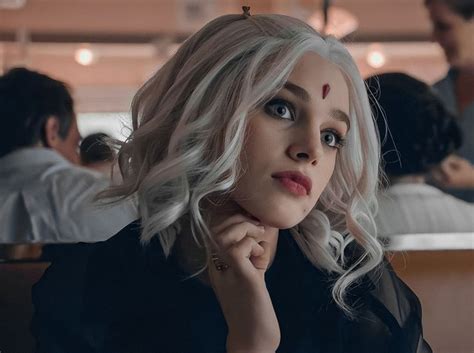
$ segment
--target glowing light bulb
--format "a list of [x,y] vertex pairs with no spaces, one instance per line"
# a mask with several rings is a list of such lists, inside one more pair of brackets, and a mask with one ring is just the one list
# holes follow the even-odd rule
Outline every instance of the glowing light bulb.
[[75,60],[80,64],[86,66],[90,65],[94,62],[96,58],[94,53],[93,52],[90,48],[83,47],[78,49],[77,49],[75,53]]
[[385,65],[386,61],[386,56],[381,47],[381,46],[377,45],[373,45],[369,47],[369,50],[366,57],[367,63],[372,67],[377,69],[382,67]]

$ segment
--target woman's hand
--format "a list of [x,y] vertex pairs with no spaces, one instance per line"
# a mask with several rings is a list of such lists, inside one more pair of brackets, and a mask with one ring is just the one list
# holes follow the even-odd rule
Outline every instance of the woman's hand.
[[220,271],[216,269],[215,263],[210,259],[208,269],[210,281],[218,299],[228,326],[227,348],[228,352],[256,352],[260,353],[273,352],[278,348],[280,341],[280,330],[276,315],[264,279],[265,272],[269,265],[276,242],[277,233],[266,232],[264,227],[246,216],[239,214],[229,218],[212,228],[216,243],[215,255],[225,264],[229,267]]
[[439,167],[432,171],[432,176],[435,182],[439,185],[446,188],[468,188],[466,189],[474,188],[474,166],[467,160],[452,154],[442,162]]

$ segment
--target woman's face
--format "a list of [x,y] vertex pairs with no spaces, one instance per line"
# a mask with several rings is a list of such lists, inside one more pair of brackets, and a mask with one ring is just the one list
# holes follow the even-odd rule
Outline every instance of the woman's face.
[[243,209],[266,225],[282,229],[293,227],[305,218],[315,205],[334,171],[337,155],[342,147],[349,128],[349,96],[348,89],[342,74],[337,67],[314,53],[306,53],[298,62],[282,90],[250,116],[246,140],[241,157],[244,172],[231,196]]
[[440,44],[450,65],[456,67],[460,67],[464,66],[474,59],[473,37],[474,35],[474,19],[466,20],[461,16],[450,9],[447,5],[440,1],[433,1],[427,6],[432,24],[433,39]]

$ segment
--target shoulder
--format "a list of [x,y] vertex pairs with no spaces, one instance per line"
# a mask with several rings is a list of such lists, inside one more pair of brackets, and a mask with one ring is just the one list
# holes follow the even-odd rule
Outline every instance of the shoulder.
[[374,270],[368,274],[368,279],[373,283],[371,293],[379,302],[383,304],[394,317],[401,326],[405,324],[411,314],[421,314],[421,307],[419,299],[416,295],[399,277],[387,259],[385,258],[383,262]]
[[[396,345],[395,352],[430,353],[431,349],[423,338],[421,303],[416,295],[398,276],[386,257],[384,257],[382,262],[364,276],[354,285],[349,288],[348,295],[353,306],[356,319],[348,326],[355,332],[359,333],[377,346],[389,342]],[[357,243],[353,242],[349,248],[349,253],[353,259],[358,259],[363,250]]]
[[357,345],[371,347],[371,351],[383,352],[432,353],[431,349],[423,337],[421,305],[417,297],[411,290],[395,273],[388,262],[384,261],[381,265],[369,273],[355,286],[351,287],[348,292],[348,297],[352,299],[352,303],[354,318],[350,320],[344,320],[343,329],[344,342],[350,346]]
[[[384,256],[383,260],[373,269],[360,279],[356,286],[352,290],[361,295],[368,295],[374,299],[386,309],[401,326],[403,326],[409,316],[421,310],[420,302],[414,292],[399,278],[386,256]],[[354,240],[347,248],[348,259],[347,263],[350,265],[354,263],[364,255],[363,248],[357,243]]]
[[67,164],[51,168],[42,175],[43,180],[54,185],[58,188],[65,189],[71,189],[70,192],[92,190],[102,189],[106,187],[110,184],[107,178],[99,173],[82,167]]
[[96,172],[77,166],[64,162],[52,164],[45,166],[35,183],[37,192],[42,192],[45,198],[49,199],[53,204],[62,207],[64,203],[68,203],[72,206],[77,207],[85,203],[89,203],[94,198],[96,194],[105,189],[110,185],[109,180]]
[[76,286],[83,286],[88,279],[87,276],[92,273],[88,271],[91,266],[95,266],[100,269],[107,263],[132,257],[135,250],[139,245],[139,222],[136,221],[129,224],[109,240],[95,243],[79,243],[67,248],[62,252],[58,252],[56,256],[52,259],[52,263],[41,279],[35,286],[35,293],[54,294],[68,290],[68,286],[63,284],[70,284]]
[[454,89],[454,80],[456,75],[456,71],[454,69],[450,69],[445,75],[445,76],[440,79],[433,84],[432,86],[435,91],[439,94],[441,95],[451,91]]
[[96,200],[97,195],[111,185],[109,180],[97,173],[86,169],[70,165],[49,175],[47,185],[48,193],[47,197],[50,202],[51,217],[57,225],[59,238],[56,242],[76,242],[81,241],[94,242],[108,239],[125,227],[131,222],[138,218],[138,211],[136,201],[133,197],[111,203]]
[[[107,327],[107,323],[112,320],[113,310],[118,310],[116,305],[113,309],[110,304],[116,304],[118,298],[124,298],[133,289],[121,280],[128,263],[136,263],[140,245],[139,240],[139,223],[134,221],[113,237],[107,241],[89,244],[81,243],[73,246],[64,252],[56,255],[52,263],[38,283],[34,285],[32,292],[32,299],[35,310],[32,322],[32,331],[40,346],[51,347],[62,347],[61,353],[76,349],[68,344],[84,344],[84,352],[95,351],[100,344],[98,338]],[[119,309],[115,315],[120,315]]]
[[[290,312],[297,312],[298,305],[313,307],[313,302],[322,299],[323,307],[316,306],[318,322],[322,317],[325,323],[321,330],[329,330],[329,334],[339,338],[347,352],[358,351],[369,351],[386,352],[389,346],[392,352],[421,353],[427,353],[432,351],[423,339],[420,301],[410,288],[399,278],[388,261],[385,259],[372,270],[360,278],[347,289],[346,296],[346,301],[353,310],[353,319],[344,314],[331,298],[332,285],[340,275],[318,271],[302,271],[302,267],[298,266],[298,284],[295,283],[294,288],[301,288],[308,283],[298,300],[298,304],[292,302]],[[364,255],[364,249],[353,240],[344,250],[346,267],[356,265],[358,260]],[[288,276],[289,282],[284,286],[293,288],[291,280],[297,281],[292,270],[293,276]],[[303,267],[313,267],[308,264]],[[308,307],[303,308],[308,312]],[[360,347],[371,347],[364,349]]]
[[450,80],[451,79],[447,76],[443,78],[434,83],[432,87],[433,87],[434,90],[440,94],[451,88]]
[[[356,297],[363,297],[368,299],[369,306],[374,304],[374,300],[386,310],[386,314],[391,315],[401,327],[409,316],[420,308],[419,300],[411,290],[397,275],[387,258],[384,256],[381,262],[374,268],[365,275],[360,278],[355,284],[349,288],[349,295]],[[347,255],[346,263],[349,266],[356,264],[359,259],[364,256],[364,249],[356,241],[352,241],[347,247],[345,251]]]
[[368,307],[370,312],[376,315],[381,321],[390,331],[395,340],[405,352],[431,353],[431,349],[423,338],[422,319],[422,309],[420,301],[414,292],[398,276],[387,259],[385,259],[378,268],[368,274],[368,279],[372,284],[369,296]]

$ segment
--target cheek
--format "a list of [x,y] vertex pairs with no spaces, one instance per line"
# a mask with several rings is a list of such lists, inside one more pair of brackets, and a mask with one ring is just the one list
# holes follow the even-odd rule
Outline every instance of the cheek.
[[257,124],[252,130],[244,142],[244,146],[241,153],[240,158],[242,166],[247,172],[252,173],[252,171],[264,169],[269,161],[273,160],[272,156],[282,153],[279,149],[283,142],[277,131],[273,131],[271,134],[269,129],[260,128]]
[[67,154],[68,158],[71,162],[75,164],[79,164],[80,161],[79,150],[78,144],[74,142],[69,142],[65,147],[65,153]]
[[327,161],[324,166],[325,167],[321,166],[320,173],[316,177],[314,188],[315,194],[314,196],[315,198],[314,202],[316,203],[323,192],[327,186],[334,172],[335,167],[336,163],[336,156]]

